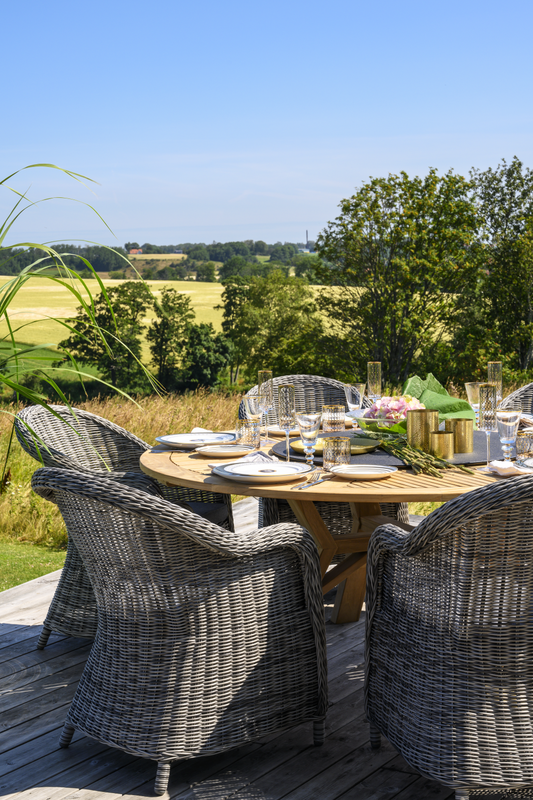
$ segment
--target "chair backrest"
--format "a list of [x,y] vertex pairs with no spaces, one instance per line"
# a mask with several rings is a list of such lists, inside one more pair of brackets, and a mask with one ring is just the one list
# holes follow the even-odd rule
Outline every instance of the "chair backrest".
[[533,383],[529,383],[510,394],[504,399],[500,405],[500,409],[504,410],[508,408],[510,409],[515,408],[515,404],[519,403],[523,412],[528,413],[533,413]]
[[[321,411],[322,406],[331,404],[342,405],[347,408],[343,383],[334,379],[310,375],[288,375],[273,378],[274,398],[275,408],[268,413],[267,420],[269,425],[277,424],[278,386],[291,383],[295,388],[296,410],[304,410],[311,407]],[[242,401],[238,413],[243,420],[246,416],[244,404]],[[372,403],[366,396],[363,400],[363,407],[370,407]],[[258,386],[256,385],[249,390],[248,394],[257,394]]]
[[58,405],[51,405],[57,416],[40,406],[30,406],[20,410],[15,419],[15,431],[19,442],[25,451],[38,461],[52,467],[100,471],[115,470],[139,472],[139,456],[151,446],[119,426],[90,412]]

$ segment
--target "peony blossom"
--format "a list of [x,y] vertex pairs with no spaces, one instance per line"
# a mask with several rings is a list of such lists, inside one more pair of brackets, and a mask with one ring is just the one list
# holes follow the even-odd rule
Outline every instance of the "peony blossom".
[[423,409],[426,407],[416,399],[408,395],[394,396],[391,397],[385,396],[375,402],[370,409],[367,410],[363,417],[370,419],[381,419],[401,421],[405,419],[407,410],[416,409]]

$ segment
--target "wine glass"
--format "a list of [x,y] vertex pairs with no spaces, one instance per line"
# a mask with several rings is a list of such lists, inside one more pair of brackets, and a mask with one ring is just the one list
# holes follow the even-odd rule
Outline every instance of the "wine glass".
[[382,397],[381,362],[367,362],[367,374],[368,394],[374,403],[375,402]]
[[510,411],[498,411],[496,414],[498,433],[503,446],[504,460],[505,464],[511,464],[511,459],[512,447],[515,443],[521,415],[519,411],[508,410]]
[[303,444],[306,457],[306,463],[312,467],[314,462],[314,452],[320,430],[322,418],[322,412],[300,412],[296,414],[296,418],[300,431],[300,436]]
[[488,380],[487,382],[495,386],[498,406],[502,400],[502,362],[498,361],[488,362]]
[[278,424],[280,428],[285,431],[286,437],[286,460],[289,461],[289,450],[290,446],[289,441],[290,432],[296,427],[295,396],[295,387],[292,385],[282,385],[278,387]]
[[476,420],[476,424],[479,428],[479,388],[481,384],[480,382],[469,382],[465,383],[465,387],[468,399],[468,401],[475,413]]
[[358,415],[355,413],[361,409],[365,392],[366,384],[362,383],[355,383],[353,384],[344,384],[344,390],[349,413],[351,414],[352,424],[354,428],[357,424],[356,419]]
[[266,447],[268,440],[268,420],[267,415],[274,407],[273,378],[273,374],[272,370],[259,370],[258,375],[258,392],[259,396],[263,397],[264,401],[261,406],[263,414],[265,414],[265,436],[264,443]]
[[491,431],[497,431],[496,415],[497,401],[496,387],[493,384],[483,383],[479,385],[479,429],[485,431],[487,436],[487,466],[483,471],[490,471],[490,437]]
[[264,396],[259,394],[257,395],[245,395],[243,399],[247,418],[260,424],[263,413],[263,409],[265,401]]

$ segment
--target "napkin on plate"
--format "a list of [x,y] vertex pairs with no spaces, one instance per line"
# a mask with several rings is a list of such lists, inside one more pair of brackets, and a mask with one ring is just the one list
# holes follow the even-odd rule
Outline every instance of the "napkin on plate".
[[[255,451],[251,453],[246,455],[241,458],[237,459],[233,463],[260,462],[267,461],[265,462],[280,461],[277,457],[264,453],[260,451]],[[221,464],[208,464],[209,467],[213,468]]]
[[508,477],[522,475],[533,474],[533,468],[529,467],[522,467],[514,463],[509,464],[503,461],[492,461],[489,465],[490,470],[504,477]]

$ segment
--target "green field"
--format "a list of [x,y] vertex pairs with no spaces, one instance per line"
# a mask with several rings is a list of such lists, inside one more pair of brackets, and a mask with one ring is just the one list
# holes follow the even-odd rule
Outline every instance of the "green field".
[[[74,316],[78,304],[74,296],[65,288],[46,279],[31,278],[20,290],[10,305],[10,318],[13,326],[19,328],[16,334],[16,340],[22,343],[56,344],[68,335],[68,330],[50,317],[64,319]],[[146,281],[156,297],[165,285],[190,296],[197,323],[211,322],[217,330],[221,330],[222,312],[213,308],[220,303],[223,286],[219,283],[207,283],[192,281]],[[104,286],[109,287],[120,285],[121,281],[113,280],[103,280]],[[0,336],[4,337],[8,331],[6,324],[3,320],[0,324]],[[99,289],[96,281],[90,281],[91,290],[98,293]],[[146,317],[146,321],[152,319],[155,314],[151,313]],[[9,279],[4,278],[1,283],[2,287]]]

